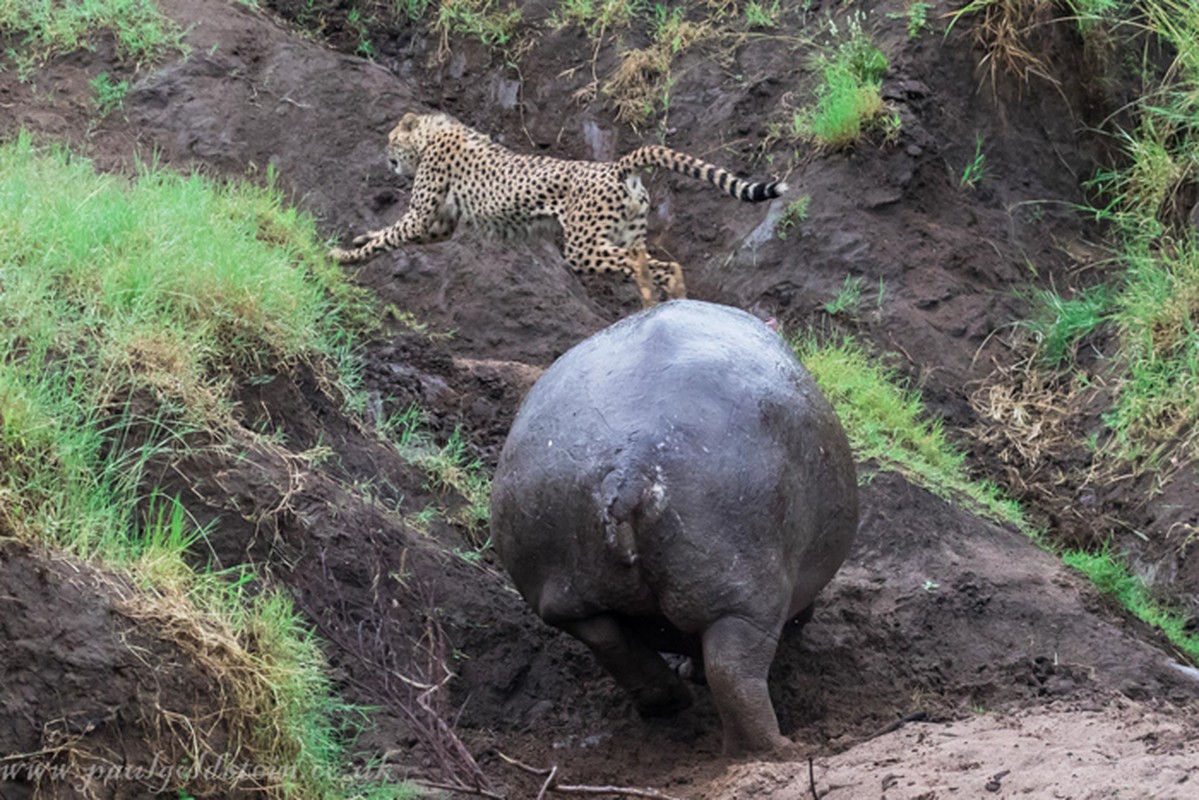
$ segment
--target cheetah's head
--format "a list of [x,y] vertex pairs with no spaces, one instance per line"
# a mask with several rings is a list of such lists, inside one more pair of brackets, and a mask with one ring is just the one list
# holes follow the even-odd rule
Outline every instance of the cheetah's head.
[[399,122],[389,133],[387,151],[389,163],[398,175],[410,177],[415,175],[424,145],[424,116],[409,112],[404,115]]

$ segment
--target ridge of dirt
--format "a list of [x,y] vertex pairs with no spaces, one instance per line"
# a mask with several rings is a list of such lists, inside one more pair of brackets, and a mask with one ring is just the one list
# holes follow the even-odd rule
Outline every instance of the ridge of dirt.
[[[501,765],[497,750],[539,765],[559,764],[571,781],[647,785],[693,799],[803,796],[808,754],[817,758],[817,780],[849,796],[924,797],[979,790],[975,774],[998,779],[1002,789],[1102,798],[1128,777],[1083,769],[1107,741],[1138,764],[1139,787],[1172,792],[1165,780],[1192,779],[1179,762],[1198,727],[1199,684],[1164,653],[1151,631],[1111,609],[1079,579],[1018,533],[991,525],[892,474],[875,474],[862,486],[863,526],[850,559],[821,599],[805,634],[785,637],[771,675],[772,697],[796,750],[764,764],[720,760],[718,718],[702,686],[692,709],[674,719],[644,722],[580,644],[538,622],[488,554],[471,555],[460,532],[443,521],[416,525],[417,511],[453,502],[369,430],[379,416],[418,403],[441,440],[461,425],[485,460],[493,460],[524,390],[556,355],[638,305],[632,286],[577,281],[548,243],[500,244],[466,236],[435,247],[404,249],[362,266],[356,277],[389,304],[452,336],[432,341],[394,322],[364,351],[368,420],[354,422],[300,369],[241,386],[238,398],[245,428],[279,434],[271,445],[236,434],[150,476],[212,530],[198,561],[256,564],[286,586],[327,644],[335,684],[348,701],[378,708],[358,747],[403,776],[437,778],[437,762],[416,733],[409,678],[435,678],[439,658],[456,673],[439,702],[489,776],[514,797],[534,795],[534,781]],[[1010,286],[1026,279],[1025,255],[1035,261],[1043,281],[1070,276],[1077,265],[1057,244],[1087,234],[1073,217],[1052,207],[1034,216],[1029,201],[1077,197],[1089,150],[1052,89],[1031,85],[1023,97],[993,100],[974,91],[973,53],[963,37],[908,42],[895,27],[882,38],[894,66],[883,87],[905,121],[899,145],[803,159],[790,179],[813,197],[812,217],[784,242],[770,234],[781,207],[750,209],[680,178],[654,180],[651,246],[684,262],[695,296],[775,313],[788,324],[842,325],[906,356],[927,397],[952,425],[971,420],[961,387],[1008,357],[994,333],[1018,314]],[[576,110],[569,100],[583,76],[542,81],[577,62],[580,37],[557,32],[522,65],[523,88],[481,48],[465,45],[446,62],[430,61],[435,44],[406,32],[391,32],[375,65],[298,37],[262,14],[222,0],[163,0],[163,9],[185,27],[192,54],[137,74],[123,112],[96,123],[86,105],[87,79],[103,69],[121,75],[108,45],[52,61],[29,88],[0,72],[0,101],[15,107],[0,135],[21,126],[74,140],[104,168],[126,168],[139,148],[176,167],[238,176],[273,165],[293,196],[331,231],[349,234],[390,222],[405,208],[406,191],[386,169],[381,142],[398,115],[413,107],[443,106],[516,148],[579,157],[611,157],[642,141],[612,122],[601,100]],[[737,48],[730,65],[687,54],[672,99],[670,145],[753,173],[764,170],[750,158],[765,132],[755,109],[775,105],[805,80],[800,60],[787,47],[758,40]],[[37,746],[36,730],[60,714],[50,684],[30,673],[20,712],[28,727],[0,741],[0,750]],[[886,289],[878,309],[831,323],[821,308],[850,273]],[[1024,756],[1060,736],[1078,736],[1079,779],[1032,770]],[[985,133],[994,181],[972,195],[955,187],[953,173],[973,146],[974,130]],[[52,648],[32,654],[38,675],[86,674],[69,654]],[[930,720],[879,736],[897,717],[923,711]],[[101,606],[78,619],[104,631]],[[1086,89],[1067,81],[1063,93],[1089,103]],[[44,556],[30,556],[21,574],[37,574]],[[899,3],[867,3],[869,10],[900,12]],[[1064,34],[1053,33],[1064,59],[1072,52]],[[7,641],[36,642],[42,630]]]
[[[78,561],[0,538],[0,675],[0,796],[8,800],[42,797],[110,798],[140,796],[178,785],[175,767],[187,765],[197,739],[217,753],[232,752],[233,734],[224,720],[223,690],[214,676],[193,660],[181,646],[150,625],[132,619],[126,597],[132,592],[125,580]],[[222,797],[241,798],[258,794],[214,782]],[[188,730],[189,720],[208,720],[202,731]],[[201,793],[206,784],[197,781],[194,788]]]

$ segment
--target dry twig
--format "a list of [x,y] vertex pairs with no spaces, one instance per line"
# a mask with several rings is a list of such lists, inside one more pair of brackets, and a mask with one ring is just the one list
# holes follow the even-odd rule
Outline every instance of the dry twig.
[[655,800],[682,800],[653,789],[630,787],[607,786],[571,785],[558,783],[558,767],[542,768],[534,767],[497,751],[498,755],[507,763],[527,773],[547,777],[536,799],[542,800],[548,792],[556,792],[564,794],[589,795],[621,795],[631,797],[651,798]]

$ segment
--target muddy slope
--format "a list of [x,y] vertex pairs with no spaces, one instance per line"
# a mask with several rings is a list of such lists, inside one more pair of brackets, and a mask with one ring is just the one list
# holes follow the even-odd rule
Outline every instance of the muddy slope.
[[[704,688],[694,708],[674,720],[643,722],[581,646],[536,621],[489,557],[471,558],[463,532],[447,523],[414,526],[412,517],[427,506],[454,504],[374,437],[370,421],[352,422],[302,371],[242,389],[242,417],[247,429],[281,431],[272,448],[246,441],[242,458],[212,447],[162,471],[158,479],[212,529],[205,554],[224,566],[250,561],[288,586],[325,641],[339,688],[349,701],[380,708],[359,746],[409,776],[445,778],[420,734],[408,678],[439,681],[443,664],[456,674],[439,702],[495,785],[518,797],[535,795],[530,781],[500,764],[496,751],[563,768],[570,781],[654,785],[684,797],[802,796],[782,793],[805,777],[808,754],[819,757],[818,782],[868,787],[842,796],[904,796],[978,789],[972,775],[1010,770],[1025,738],[987,739],[997,731],[1036,727],[1036,742],[1076,736],[1080,755],[1112,741],[1170,780],[1181,780],[1174,741],[1196,732],[1197,685],[1143,628],[1107,607],[1050,557],[1017,533],[996,527],[894,475],[877,474],[864,485],[861,540],[802,635],[785,639],[771,678],[781,722],[799,749],[768,766],[720,761],[718,720]],[[906,119],[899,145],[803,160],[789,179],[812,195],[812,218],[784,242],[766,235],[780,209],[742,206],[675,177],[655,179],[651,245],[685,262],[695,296],[776,312],[791,323],[814,321],[848,272],[886,286],[881,306],[850,323],[884,347],[905,354],[930,395],[953,419],[969,416],[959,391],[988,332],[1012,318],[1011,284],[1024,276],[1026,253],[1049,275],[1068,266],[1053,241],[1078,235],[1074,222],[1050,212],[1029,221],[1005,209],[1025,199],[1074,197],[1085,152],[1049,94],[1034,87],[1004,115],[975,91],[970,48],[958,39],[910,42],[898,36],[884,40],[894,65],[885,88]],[[126,165],[137,147],[156,148],[174,165],[239,176],[272,163],[299,203],[319,215],[330,234],[391,222],[404,208],[408,194],[386,171],[379,143],[397,115],[408,107],[446,107],[518,148],[586,158],[623,152],[642,140],[613,122],[600,102],[563,117],[574,82],[554,79],[579,49],[579,37],[560,33],[526,65],[522,112],[504,106],[506,77],[480,48],[466,46],[445,65],[430,61],[435,44],[396,33],[376,65],[333,51],[235,3],[170,0],[163,7],[188,29],[192,55],[139,75],[122,114],[92,126],[85,101],[87,77],[114,67],[104,49],[56,61],[38,78],[64,87],[51,97],[0,77],[0,91],[17,124],[74,139],[106,166]],[[367,348],[364,376],[378,411],[420,402],[444,433],[462,423],[484,456],[492,455],[536,367],[637,305],[632,288],[580,284],[548,244],[507,245],[469,238],[378,258],[358,273],[385,301],[456,335],[432,342],[402,331]],[[751,173],[767,169],[749,157],[764,132],[746,120],[804,82],[801,60],[783,46],[756,41],[734,50],[735,71],[690,54],[673,102],[671,144]],[[38,653],[21,709],[29,723],[0,747],[38,748],[38,731],[63,714],[47,685],[88,668],[49,648]],[[960,192],[952,177],[976,129],[993,141],[995,184],[987,192]],[[928,777],[937,758],[969,764],[970,783]],[[996,744],[977,757],[954,749],[956,733]],[[34,633],[15,631],[9,642],[51,636],[58,619],[46,619]],[[879,738],[899,717],[916,713],[926,720]],[[334,458],[302,457],[320,443]],[[1047,775],[1029,785],[1041,793],[1053,786]],[[1145,793],[1170,797],[1143,777]]]

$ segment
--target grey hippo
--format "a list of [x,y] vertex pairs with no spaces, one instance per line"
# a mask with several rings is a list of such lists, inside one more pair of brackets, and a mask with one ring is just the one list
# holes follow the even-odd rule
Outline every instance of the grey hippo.
[[646,716],[676,712],[692,702],[689,690],[659,652],[680,652],[698,656],[723,724],[725,754],[770,750],[785,745],[768,693],[767,676],[785,623],[810,612],[814,599],[842,564],[858,528],[856,473],[847,439],[836,413],[782,339],[758,319],[738,309],[680,299],[636,314],[586,339],[558,359],[531,388],[515,419],[498,462],[491,503],[492,536],[499,556],[523,597],[544,621],[582,640]]

